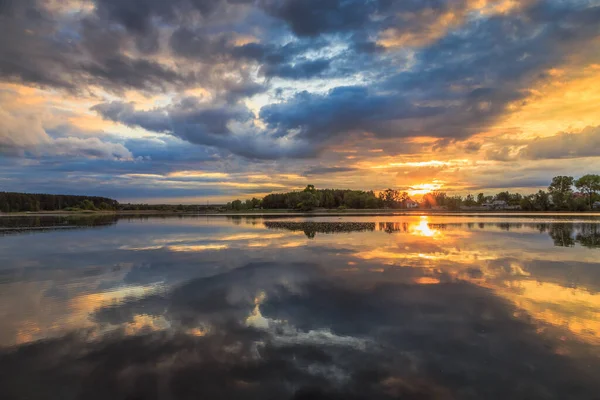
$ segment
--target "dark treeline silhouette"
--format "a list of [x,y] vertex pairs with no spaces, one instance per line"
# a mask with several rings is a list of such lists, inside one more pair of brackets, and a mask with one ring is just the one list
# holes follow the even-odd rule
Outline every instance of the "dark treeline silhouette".
[[552,179],[547,191],[541,190],[533,194],[525,195],[503,191],[491,196],[480,193],[475,196],[469,193],[466,197],[458,196],[450,196],[441,191],[425,194],[420,204],[420,208],[442,208],[450,210],[480,209],[493,210],[555,211],[586,211],[598,207],[595,202],[599,199],[600,185],[600,175],[589,174],[576,179],[570,176],[557,176]]
[[0,212],[26,212],[49,211],[76,211],[80,210],[95,211],[148,211],[171,212],[185,212],[216,211],[222,206],[192,205],[178,205],[164,204],[160,205],[152,204],[121,204],[116,200],[104,197],[88,196],[66,195],[36,194],[8,192],[0,192]]
[[120,204],[117,201],[109,198],[92,196],[62,195],[42,194],[17,193],[10,192],[0,192],[0,212],[49,211],[78,209],[85,210],[116,210]]
[[199,212],[216,211],[223,207],[222,206],[216,205],[195,205],[173,204],[137,204],[128,203],[124,204],[120,204],[118,209],[122,211],[148,211],[171,212]]
[[314,208],[321,207],[330,209],[337,208],[366,209],[373,209],[382,208],[385,203],[382,197],[377,197],[373,191],[344,190],[334,189],[321,189],[317,190],[313,185],[309,185],[302,191],[270,194],[264,197],[262,200],[254,198],[245,202],[238,200],[228,203],[226,207],[233,210],[240,210],[257,208],[270,209],[291,209],[310,210]]
[[528,195],[503,191],[495,195],[469,194],[465,197],[456,195],[452,196],[443,191],[435,191],[425,194],[418,203],[412,200],[408,193],[389,188],[376,195],[373,191],[329,189],[316,189],[313,185],[309,185],[302,191],[269,194],[262,199],[253,198],[245,201],[237,200],[226,204],[226,209],[239,211],[259,208],[266,209],[294,209],[306,211],[319,207],[329,209],[377,209],[381,208],[400,209],[414,208],[456,210],[513,210],[536,211],[583,211],[600,208],[600,175],[589,174],[576,179],[570,176],[555,176],[546,190],[540,190],[536,193]]
[[309,184],[303,192],[292,192],[277,194],[272,194],[265,196],[262,201],[262,208],[283,209],[311,209],[317,207],[321,207],[330,209],[335,208],[370,209],[381,208],[383,205],[373,191],[366,191],[327,189],[318,190]]

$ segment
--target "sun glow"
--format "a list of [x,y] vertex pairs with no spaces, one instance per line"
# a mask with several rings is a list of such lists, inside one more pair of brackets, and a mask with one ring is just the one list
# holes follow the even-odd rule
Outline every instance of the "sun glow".
[[210,250],[220,250],[227,249],[229,246],[225,244],[207,244],[205,245],[176,245],[168,246],[168,249],[173,252],[200,252]]
[[443,186],[443,184],[439,182],[435,181],[431,183],[426,183],[414,185],[409,189],[408,193],[412,196],[419,195],[423,195],[427,193],[429,193],[433,191],[440,190]]
[[419,224],[412,227],[411,232],[412,233],[416,235],[428,237],[433,237],[441,233],[439,230],[431,229],[429,226],[428,216],[422,216]]

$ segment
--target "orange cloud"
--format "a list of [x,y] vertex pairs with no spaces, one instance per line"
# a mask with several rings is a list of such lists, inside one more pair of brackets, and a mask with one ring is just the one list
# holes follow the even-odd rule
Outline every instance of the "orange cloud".
[[464,2],[456,2],[455,6],[442,12],[438,12],[430,8],[417,13],[406,13],[401,15],[406,25],[416,28],[408,30],[404,28],[390,28],[382,32],[377,43],[383,47],[421,47],[429,44],[445,36],[449,31],[458,28],[466,23],[470,15],[476,13],[486,16],[511,13],[532,2],[531,0],[516,1],[512,0],[472,0]]

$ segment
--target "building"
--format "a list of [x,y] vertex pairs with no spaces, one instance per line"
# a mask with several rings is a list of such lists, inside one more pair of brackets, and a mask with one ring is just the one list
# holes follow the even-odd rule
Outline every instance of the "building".
[[503,210],[508,208],[508,205],[506,201],[502,200],[495,200],[492,202],[482,204],[482,208],[489,210]]
[[592,208],[595,209],[600,209],[600,201],[597,201],[593,203]]
[[410,209],[414,209],[419,207],[419,203],[415,201],[408,199],[410,200],[407,200],[405,204],[406,204],[406,208]]

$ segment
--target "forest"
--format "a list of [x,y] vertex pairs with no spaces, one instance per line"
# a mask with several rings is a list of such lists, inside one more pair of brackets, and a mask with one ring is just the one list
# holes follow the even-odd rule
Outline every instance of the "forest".
[[[476,194],[469,194],[465,196],[451,195],[443,191],[436,191],[424,194],[417,204],[420,209],[472,210],[494,210],[492,209],[535,211],[583,211],[595,209],[600,198],[600,175],[589,174],[576,179],[570,176],[557,176],[552,179],[547,190],[540,190],[536,193],[525,195],[503,191],[494,195]],[[403,209],[416,205],[407,192],[388,188],[377,195],[372,191],[328,189],[316,189],[314,185],[309,185],[302,191],[269,194],[262,199],[254,198],[245,201],[237,200],[227,203],[226,209],[238,211],[260,208],[265,209],[295,209],[305,211],[317,208],[334,209],[378,209],[382,208]]]
[[15,193],[13,192],[0,192],[0,212],[21,212],[50,211],[63,210],[67,211],[80,210],[117,210],[120,204],[113,199],[103,197],[87,196],[65,195],[41,194]]

